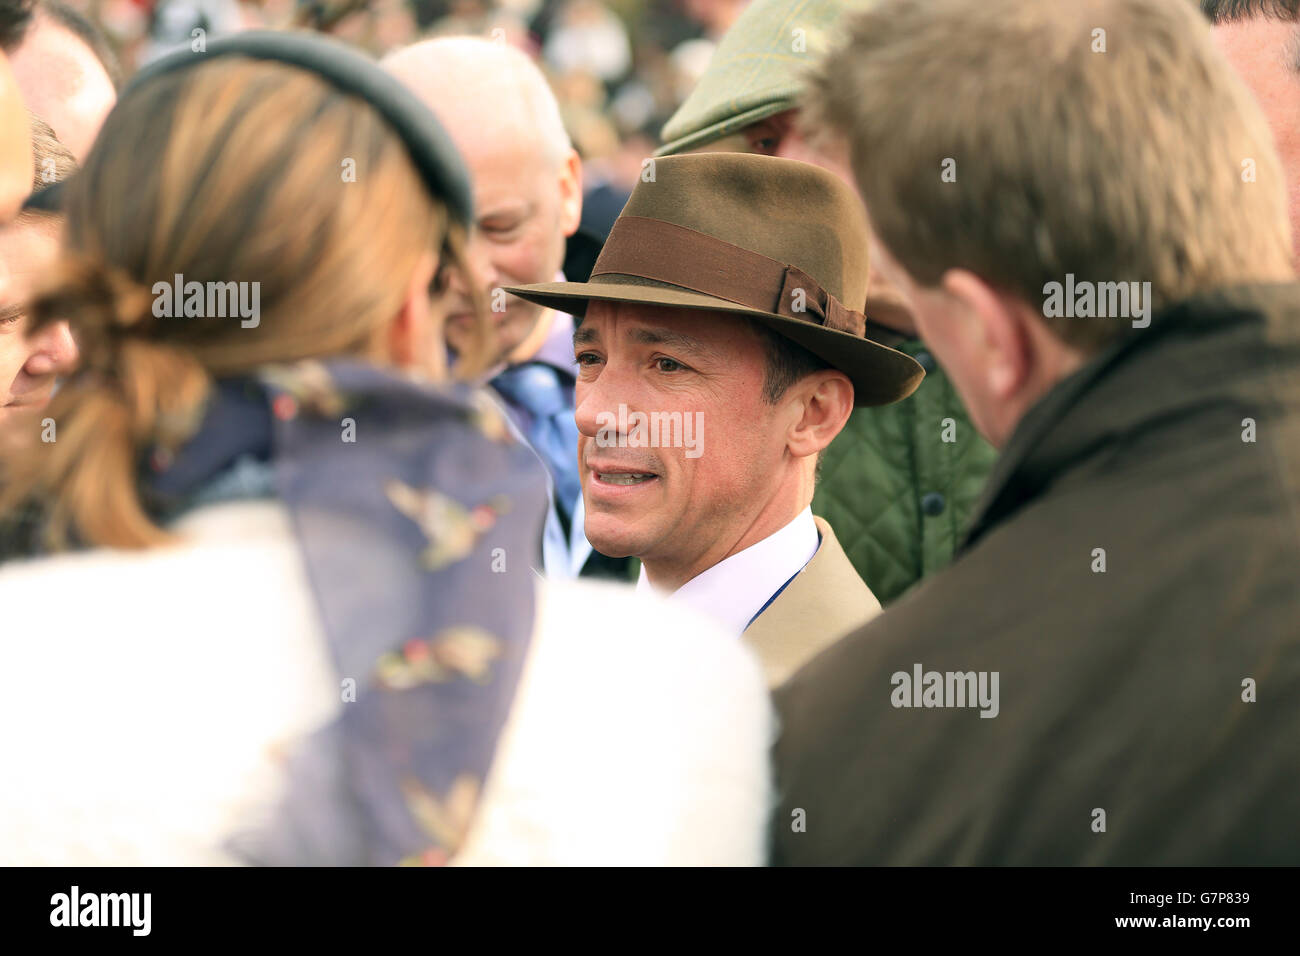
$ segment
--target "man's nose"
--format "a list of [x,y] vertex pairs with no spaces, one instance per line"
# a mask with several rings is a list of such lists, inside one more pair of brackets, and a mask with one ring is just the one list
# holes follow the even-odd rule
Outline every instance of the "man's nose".
[[490,295],[492,290],[500,283],[500,276],[492,261],[491,252],[486,239],[477,228],[472,234],[466,250],[468,277],[459,269],[452,270],[449,283],[451,290],[463,297],[468,297],[470,288],[478,288]]
[[791,132],[781,138],[780,144],[772,154],[777,157],[811,163],[812,165],[823,166],[818,153],[810,148],[797,133]]
[[23,367],[23,371],[30,376],[44,376],[69,371],[77,359],[78,351],[67,321],[56,321],[32,335],[29,340],[33,350]]
[[[603,428],[610,437],[616,437],[618,427],[620,405],[630,410],[638,406],[637,387],[634,373],[607,360],[596,376],[587,380],[578,380],[575,391],[575,416],[579,433],[594,439]],[[609,435],[612,427],[616,435]]]

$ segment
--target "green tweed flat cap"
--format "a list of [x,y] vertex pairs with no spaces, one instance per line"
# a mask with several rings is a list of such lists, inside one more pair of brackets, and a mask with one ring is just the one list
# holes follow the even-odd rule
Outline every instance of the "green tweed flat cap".
[[825,49],[833,26],[847,9],[863,5],[862,0],[753,0],[724,36],[700,82],[660,132],[663,143],[655,155],[670,155],[696,149],[794,106],[802,90],[804,72]]

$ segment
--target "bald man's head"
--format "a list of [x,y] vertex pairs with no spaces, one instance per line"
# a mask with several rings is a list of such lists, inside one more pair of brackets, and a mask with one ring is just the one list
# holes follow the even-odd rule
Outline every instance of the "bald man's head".
[[107,69],[96,52],[86,40],[38,5],[36,16],[23,41],[11,55],[12,68],[28,108],[47,122],[80,163],[84,161],[105,117],[115,103],[116,93]]
[[[531,357],[544,339],[543,308],[493,290],[503,286],[554,281],[563,263],[566,238],[577,229],[581,213],[581,164],[564,128],[556,99],[540,70],[523,52],[503,44],[470,37],[449,37],[424,41],[390,55],[381,65],[416,93],[446,127],[472,174],[478,228],[472,258],[491,265],[478,280],[486,285],[493,301],[498,359],[520,361]],[[454,350],[474,320],[471,302],[465,289],[454,290],[447,327],[449,342]]]
[[558,104],[542,72],[524,52],[505,44],[465,35],[427,40],[392,53],[381,62],[385,69],[409,86],[434,111],[457,140],[475,135],[504,135],[529,139],[555,164],[562,162],[571,146],[560,115]]

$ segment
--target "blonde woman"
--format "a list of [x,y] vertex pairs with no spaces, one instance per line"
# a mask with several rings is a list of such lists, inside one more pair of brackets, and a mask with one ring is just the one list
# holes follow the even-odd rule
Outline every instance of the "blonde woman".
[[542,468],[489,401],[464,386],[435,384],[446,375],[438,292],[449,269],[463,269],[470,189],[459,159],[430,113],[369,62],[328,40],[252,32],[154,63],[128,88],[61,202],[68,215],[61,265],[31,309],[33,327],[68,319],[83,357],[21,449],[4,457],[0,508],[40,508],[42,555],[0,566],[0,666],[22,689],[0,696],[0,723],[42,730],[0,736],[0,863],[154,864],[759,863],[768,792],[769,708],[756,667],[739,646],[682,612],[590,584],[537,587],[535,544],[546,501]]

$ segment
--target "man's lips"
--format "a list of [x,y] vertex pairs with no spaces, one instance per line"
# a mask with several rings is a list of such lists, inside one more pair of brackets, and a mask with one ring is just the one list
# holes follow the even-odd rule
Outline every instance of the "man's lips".
[[47,393],[36,398],[30,399],[16,399],[0,404],[0,409],[7,410],[38,409],[47,404],[51,396]]
[[655,483],[662,478],[660,474],[647,466],[639,464],[597,463],[587,463],[587,467],[592,477],[592,484],[610,489],[636,488]]
[[596,472],[594,476],[595,481],[603,485],[622,487],[641,485],[658,480],[658,476],[648,473],[604,473]]

